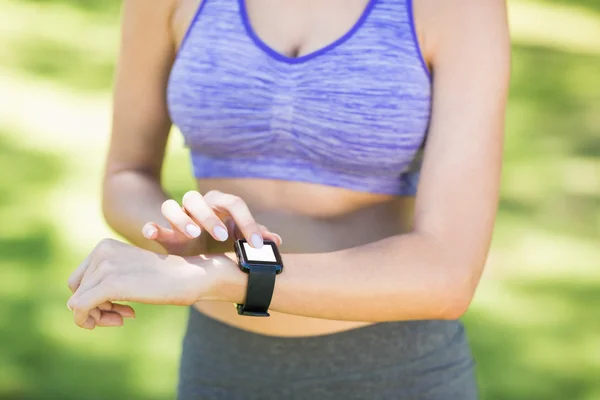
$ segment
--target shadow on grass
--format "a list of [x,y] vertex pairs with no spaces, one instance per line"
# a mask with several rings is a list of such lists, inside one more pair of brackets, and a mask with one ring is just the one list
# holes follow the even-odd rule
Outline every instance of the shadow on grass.
[[[11,370],[11,375],[19,377],[18,381],[4,383],[0,389],[0,398],[7,400],[25,399],[29,400],[54,399],[74,400],[79,399],[141,399],[139,392],[130,386],[130,364],[124,358],[93,358],[74,347],[65,346],[47,335],[40,327],[40,322],[36,317],[42,302],[50,300],[31,293],[31,298],[27,300],[13,301],[2,299],[6,310],[2,316],[4,329],[0,330],[0,340],[2,344],[2,368]],[[43,265],[48,261],[41,258],[37,262]],[[26,268],[30,265],[24,262],[21,266]]]
[[10,141],[0,132],[0,161],[3,172],[0,187],[2,229],[0,229],[0,273],[3,277],[0,285],[0,398],[5,400],[78,399],[147,399],[131,383],[132,359],[125,357],[94,357],[75,346],[70,346],[58,338],[45,326],[44,313],[48,311],[63,310],[68,314],[64,306],[68,292],[56,266],[69,261],[68,252],[58,238],[55,228],[45,216],[44,201],[52,187],[59,184],[66,169],[65,163],[58,156],[31,150]]
[[17,42],[9,44],[14,50],[10,53],[13,54],[10,62],[13,67],[37,77],[60,82],[67,86],[75,89],[91,91],[96,90],[105,90],[111,87],[115,60],[99,57],[93,53],[93,49],[83,52],[71,43],[55,41],[37,37],[35,38],[20,38]]
[[535,313],[529,313],[524,318],[516,308],[514,320],[507,320],[479,309],[469,311],[465,320],[477,365],[478,376],[483,400],[552,400],[600,398],[600,382],[597,378],[596,359],[600,343],[600,319],[596,318],[593,310],[600,309],[600,283],[545,281],[507,284],[510,295],[536,306]]
[[5,133],[0,129],[0,171],[2,171],[2,178],[0,181],[0,204],[4,207],[10,204],[15,204],[28,198],[34,197],[40,193],[51,188],[55,182],[54,177],[59,176],[62,170],[62,165],[55,158],[44,153],[30,150],[17,146],[8,139]]
[[[508,126],[509,136],[507,156],[510,161],[537,157],[570,156],[589,156],[595,158],[600,155],[600,148],[597,143],[597,135],[600,130],[600,120],[593,119],[600,96],[600,92],[591,88],[600,87],[600,77],[597,72],[600,55],[584,55],[565,52],[550,48],[515,44],[513,48],[513,63],[509,104],[509,115]],[[596,143],[590,148],[587,144]]]
[[[3,62],[2,68],[35,77],[59,83],[68,88],[83,91],[105,91],[111,88],[117,53],[118,26],[120,2],[112,0],[105,1],[87,0],[21,0],[14,5],[14,10],[7,10],[9,19],[14,11],[19,22],[16,27],[18,34],[8,35],[0,41],[6,58]],[[22,7],[24,15],[31,15],[32,21],[28,23],[27,18],[20,17],[19,7]],[[28,24],[36,24],[32,30]],[[49,15],[44,18],[39,18],[45,13]],[[26,6],[40,5],[40,8]]]

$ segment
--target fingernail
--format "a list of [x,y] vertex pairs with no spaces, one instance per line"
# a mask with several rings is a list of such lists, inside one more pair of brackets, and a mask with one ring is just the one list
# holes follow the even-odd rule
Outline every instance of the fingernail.
[[253,233],[251,236],[251,243],[254,248],[261,248],[263,245],[263,241],[262,237],[258,234],[257,233]]
[[279,244],[280,246],[283,242],[281,236],[275,233],[274,234],[279,240]]
[[195,238],[199,236],[201,231],[200,232],[200,228],[197,226],[192,224],[188,224],[185,229],[188,234],[192,237]]
[[67,305],[66,303],[68,309],[71,311],[73,311],[71,307],[67,301]]
[[156,233],[156,229],[151,227],[148,227],[144,232],[145,237],[149,239],[150,238]]
[[218,225],[213,229],[213,231],[214,235],[221,241],[226,241],[228,238],[228,234],[226,230],[222,227]]

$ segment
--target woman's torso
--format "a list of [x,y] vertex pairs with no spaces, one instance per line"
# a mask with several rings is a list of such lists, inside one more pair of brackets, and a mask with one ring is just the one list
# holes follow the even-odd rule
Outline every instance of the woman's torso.
[[[313,183],[272,179],[212,179],[198,179],[199,191],[219,190],[237,195],[245,200],[257,221],[282,236],[284,242],[281,247],[282,253],[301,252],[327,252],[361,245],[410,230],[414,205],[414,197],[372,193]],[[258,36],[274,50],[287,57],[303,57],[327,46],[346,34],[370,3],[366,0],[343,0],[278,2],[274,0],[247,1],[246,8],[254,30]],[[247,330],[269,335],[288,336],[299,336],[325,334],[354,328],[367,324],[360,322],[334,321],[294,316],[273,312],[268,320],[238,316],[233,305],[219,302],[203,302],[195,305],[200,311],[218,320]],[[235,4],[236,0],[181,0],[173,18],[173,28],[177,49],[180,46],[201,2],[229,1]],[[219,243],[210,240],[209,252],[231,251],[231,242]],[[375,264],[364,268],[378,268]]]

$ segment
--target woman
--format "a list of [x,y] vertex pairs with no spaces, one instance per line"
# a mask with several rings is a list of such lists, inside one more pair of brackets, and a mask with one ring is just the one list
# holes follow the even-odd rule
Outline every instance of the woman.
[[[124,317],[133,317],[133,309],[113,301],[192,305],[183,347],[179,389],[179,399],[356,398],[385,399],[473,399],[477,397],[472,358],[459,317],[467,310],[480,277],[489,245],[497,205],[509,64],[509,45],[504,1],[446,0],[292,0],[161,0],[148,7],[146,0],[125,0],[121,49],[114,97],[114,124],[104,187],[104,214],[112,227],[137,246],[103,240],[68,280],[74,294],[69,300],[76,324],[86,329],[121,325]],[[266,238],[280,245],[285,269],[276,279],[269,318],[239,316],[232,304],[243,304],[248,278],[237,265],[231,241],[242,236],[257,250]],[[178,200],[168,199],[160,184],[160,173],[170,124],[177,124],[189,145],[198,188]]]

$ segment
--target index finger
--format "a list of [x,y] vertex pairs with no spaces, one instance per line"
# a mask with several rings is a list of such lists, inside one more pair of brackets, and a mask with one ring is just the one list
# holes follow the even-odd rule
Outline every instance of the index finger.
[[246,203],[240,197],[216,191],[209,191],[204,197],[205,202],[211,207],[221,212],[229,214],[234,221],[238,228],[249,243],[256,248],[261,248],[263,244],[263,239],[260,227],[253,217]]
[[93,258],[93,252],[91,252],[80,264],[70,276],[67,281],[69,289],[74,293],[78,288],[85,273],[91,262]]

